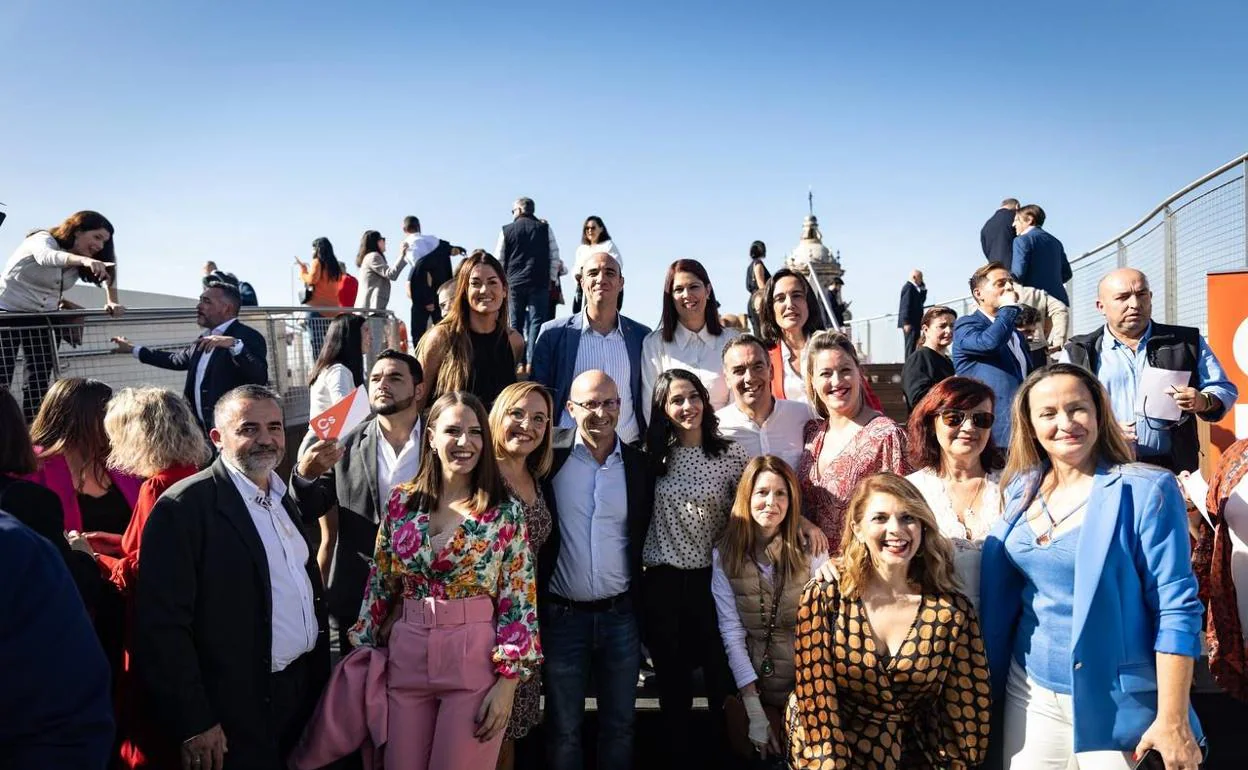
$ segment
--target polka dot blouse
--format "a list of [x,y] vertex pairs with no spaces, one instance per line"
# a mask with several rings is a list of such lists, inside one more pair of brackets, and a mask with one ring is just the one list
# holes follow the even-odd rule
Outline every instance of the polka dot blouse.
[[702,447],[672,446],[667,473],[656,480],[654,510],[643,549],[644,566],[666,565],[682,569],[710,568],[712,549],[728,520],[737,487],[749,458],[740,444],[730,441],[728,448],[717,457],[708,457]]

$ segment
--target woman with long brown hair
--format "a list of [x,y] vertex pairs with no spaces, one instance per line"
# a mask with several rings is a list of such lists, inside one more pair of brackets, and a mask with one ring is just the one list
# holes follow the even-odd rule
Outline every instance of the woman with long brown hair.
[[440,395],[462,389],[474,393],[489,407],[504,388],[516,381],[516,365],[524,358],[524,337],[507,325],[509,294],[505,271],[496,258],[479,248],[466,258],[458,268],[453,299],[448,314],[421,338],[416,353],[429,384],[423,403],[430,403]]
[[397,279],[406,265],[406,253],[402,254],[399,259],[393,266],[389,265],[385,256],[386,240],[378,230],[368,230],[363,234],[356,258],[356,265],[360,268],[364,292],[362,307],[373,310],[385,310],[389,303],[392,282]]
[[[311,268],[296,256],[295,261],[299,268],[300,280],[305,286],[308,294],[303,304],[313,308],[331,308],[339,306],[338,290],[344,271],[335,254],[332,244],[327,238],[319,237],[312,242],[313,251]],[[311,354],[314,360],[319,355],[329,323],[336,312],[310,310],[307,315]]]
[[535,565],[520,507],[508,494],[494,457],[487,413],[479,398],[459,390],[441,396],[429,410],[427,444],[415,479],[394,489],[379,529],[374,558],[359,620],[350,633],[356,645],[389,647],[386,681],[390,730],[384,758],[387,767],[482,768],[495,764],[513,704],[517,684],[533,674],[543,659],[537,633]]
[[794,633],[797,622],[798,602],[804,585],[827,559],[826,553],[807,556],[800,540],[801,492],[794,470],[777,456],[766,455],[753,458],[747,465],[737,487],[730,517],[713,555],[711,586],[717,609],[719,631],[738,692],[736,701],[725,704],[730,743],[741,755],[756,752],[761,760],[783,765],[787,742],[781,714],[794,685]]
[[1072,765],[1088,768],[1130,768],[1135,759],[1154,749],[1169,770],[1194,770],[1201,760],[1199,723],[1189,705],[1194,660],[1200,656],[1202,607],[1191,563],[1187,512],[1175,476],[1162,468],[1136,463],[1101,383],[1083,367],[1059,363],[1031,373],[1014,396],[1009,457],[1002,479],[1005,509],[983,547],[981,604],[995,700],[1005,705],[1000,740],[1007,770]]
[[719,313],[719,306],[706,269],[695,259],[678,259],[670,265],[665,276],[660,327],[649,333],[643,342],[641,364],[642,388],[641,401],[647,420],[650,419],[651,397],[660,374],[671,369],[684,369],[696,375],[709,392],[708,409],[718,410],[732,401],[723,373],[722,352],[725,345],[739,334],[737,330],[724,328]]
[[[489,416],[494,455],[507,492],[519,504],[528,534],[528,546],[535,564],[540,550],[550,535],[553,527],[552,515],[542,491],[541,482],[549,473],[553,463],[552,438],[553,405],[548,391],[536,382],[517,382],[504,389],[495,401]],[[525,738],[541,718],[541,689],[540,670],[517,687],[512,713],[499,756],[498,770],[509,770],[515,765],[515,741]]]
[[802,594],[797,622],[795,689],[788,710],[791,767],[803,770],[858,767],[883,770],[975,768],[984,760],[988,746],[990,711],[987,661],[976,615],[968,599],[959,592],[953,566],[952,549],[919,491],[909,482],[894,473],[879,473],[864,480],[853,495],[844,522],[844,552],[837,561],[837,579],[811,581]]
[[59,341],[54,318],[11,317],[9,313],[43,314],[80,307],[64,298],[65,291],[81,280],[103,287],[105,291],[104,310],[116,316],[126,309],[118,303],[116,280],[116,262],[113,225],[102,215],[93,211],[78,211],[56,227],[32,231],[13,253],[0,274],[0,387],[10,387],[13,378],[19,351],[25,356],[25,377],[22,390],[23,411],[28,421],[32,420],[49,385]]

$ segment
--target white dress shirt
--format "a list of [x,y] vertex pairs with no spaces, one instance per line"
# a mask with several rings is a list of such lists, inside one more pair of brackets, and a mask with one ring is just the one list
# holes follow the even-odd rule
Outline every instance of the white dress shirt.
[[803,433],[806,423],[816,416],[807,403],[791,400],[775,400],[772,410],[761,426],[744,413],[734,402],[716,412],[721,433],[725,437],[737,442],[745,449],[750,458],[766,455],[778,456],[796,470],[804,446]]
[[[1014,356],[1021,370],[1025,376],[1028,371],[1028,356],[1023,350],[1017,335],[1012,332],[1007,339],[1007,347]],[[987,317],[982,308],[977,311]],[[1001,305],[1002,308],[1015,305]],[[990,322],[996,319],[989,317]]]
[[239,470],[226,461],[225,466],[248,511],[265,550],[270,582],[272,608],[271,625],[271,672],[281,671],[299,657],[315,648],[319,628],[313,604],[313,588],[306,567],[309,557],[309,547],[297,523],[291,519],[281,502],[287,487],[276,474],[270,471],[269,490],[266,495]]
[[[795,372],[788,362],[792,351],[783,340],[780,342],[782,354],[781,358],[783,367],[783,386],[786,399],[805,403],[809,401],[805,385],[804,374]],[[809,343],[804,347],[799,360],[799,370],[804,373],[806,368],[809,348]]]
[[687,369],[697,376],[709,392],[712,409],[717,410],[727,405],[732,400],[722,371],[722,352],[725,345],[740,334],[738,330],[725,328],[720,335],[712,335],[706,327],[695,333],[677,321],[672,342],[664,342],[661,328],[653,331],[644,339],[642,350],[642,392],[639,399],[643,412],[649,421],[656,381],[661,373],[676,368]]
[[382,432],[380,424],[376,426],[378,432],[376,465],[379,500],[379,510],[384,515],[392,490],[396,485],[408,482],[415,478],[419,465],[422,444],[421,439],[421,425],[418,419],[406,442],[397,454],[393,447]]
[[[615,327],[604,335],[593,330],[583,313],[581,319],[582,326],[573,375],[573,379],[586,371],[597,369],[609,375],[616,384],[621,402],[616,432],[624,443],[634,443],[641,435],[635,411],[635,396],[631,390],[631,365],[626,342],[620,329],[618,315]],[[560,427],[574,428],[576,422],[565,408],[560,419]]]
[[[205,425],[209,424],[206,416],[203,412],[202,405],[201,386],[211,357],[221,349],[215,348],[203,354],[199,357],[193,388],[195,413],[203,420]],[[200,339],[207,336],[222,336],[226,329],[238,319],[231,318],[200,335]],[[227,350],[231,356],[236,356],[243,351],[243,341],[236,338],[232,347]],[[131,353],[135,359],[139,360],[143,346],[135,345]]]

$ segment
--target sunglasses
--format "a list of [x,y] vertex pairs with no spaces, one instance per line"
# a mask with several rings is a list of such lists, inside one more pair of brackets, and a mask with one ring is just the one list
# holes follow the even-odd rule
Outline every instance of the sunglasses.
[[995,414],[988,412],[970,412],[954,409],[949,409],[938,412],[938,417],[946,427],[961,427],[969,418],[974,428],[985,430],[991,428],[995,421]]

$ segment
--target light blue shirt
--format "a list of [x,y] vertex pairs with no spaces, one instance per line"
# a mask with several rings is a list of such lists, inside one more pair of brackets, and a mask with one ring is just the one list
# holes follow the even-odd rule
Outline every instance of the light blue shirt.
[[1014,527],[1005,542],[1006,554],[1024,577],[1022,588],[1022,611],[1014,641],[1013,659],[1023,667],[1030,678],[1045,688],[1058,693],[1070,694],[1072,690],[1071,673],[1071,651],[1076,555],[1081,528],[1056,535],[1048,546],[1036,545],[1038,534],[1031,522],[1023,522]]
[[[1135,423],[1136,441],[1141,457],[1167,454],[1171,447],[1170,431],[1157,429],[1159,422],[1155,419],[1147,419],[1136,410],[1137,389],[1147,362],[1146,348],[1154,327],[1150,322],[1135,351],[1119,340],[1106,327],[1102,338],[1100,362],[1097,377],[1108,390],[1115,419],[1124,423]],[[1224,410],[1232,407],[1238,398],[1237,388],[1228,379],[1223,369],[1202,335],[1200,341],[1197,370],[1199,390],[1220,401]],[[1064,351],[1060,360],[1069,361]]]
[[549,589],[557,595],[573,601],[592,601],[610,598],[625,593],[630,586],[627,484],[619,436],[612,452],[600,466],[578,433],[568,458],[552,481],[561,539],[559,554]]

